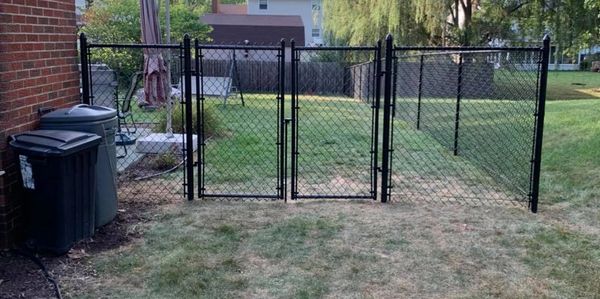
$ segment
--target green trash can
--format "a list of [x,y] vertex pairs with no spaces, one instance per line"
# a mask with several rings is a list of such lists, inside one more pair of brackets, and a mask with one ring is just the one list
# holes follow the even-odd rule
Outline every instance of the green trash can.
[[95,195],[97,150],[102,138],[94,134],[70,131],[48,130],[36,130],[12,136],[10,144],[18,156],[25,196],[24,204],[26,217],[27,243],[35,249],[61,254],[66,253],[76,241],[93,236],[95,228]]
[[117,191],[116,176],[117,172],[115,135],[117,128],[117,111],[111,108],[99,106],[93,106],[82,104],[68,108],[55,110],[41,117],[40,126],[43,129],[64,130],[81,131],[95,134],[101,137],[102,141],[98,149],[97,183],[96,198],[96,227],[102,226],[112,221],[117,213]]

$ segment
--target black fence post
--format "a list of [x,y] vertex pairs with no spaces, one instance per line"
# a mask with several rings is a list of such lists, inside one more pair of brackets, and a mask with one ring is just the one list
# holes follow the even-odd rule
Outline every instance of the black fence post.
[[536,126],[534,150],[533,173],[533,179],[530,206],[531,212],[536,213],[538,209],[539,189],[541,169],[542,144],[543,138],[543,132],[545,109],[548,69],[550,50],[550,38],[547,34],[543,40],[543,47],[541,50],[541,70],[539,86],[539,92],[536,110]]
[[80,35],[80,54],[81,74],[82,96],[82,104],[90,104],[89,74],[88,49],[87,36],[82,32]]
[[199,40],[195,39],[194,43],[195,55],[195,69],[196,101],[196,116],[197,138],[197,144],[198,170],[197,168],[198,197],[202,200],[204,191],[203,176],[203,172],[202,174],[204,160],[203,153],[204,134],[203,113],[204,107],[203,103],[204,99],[202,76],[203,76],[203,72],[201,60],[202,54],[199,45]]
[[193,158],[193,137],[192,92],[191,79],[192,75],[191,64],[191,43],[189,35],[184,35],[184,41],[183,45],[184,49],[184,86],[185,108],[185,128],[186,140],[184,148],[185,148],[186,162],[186,170],[187,178],[186,176],[187,199],[191,201],[194,199],[194,190],[193,167],[194,163]]
[[384,89],[383,120],[382,152],[382,164],[381,171],[382,175],[381,190],[381,202],[387,202],[389,191],[389,170],[391,146],[390,144],[391,126],[391,113],[392,81],[393,49],[393,38],[391,34],[386,35],[386,41],[385,58],[386,62],[385,66]]
[[292,38],[291,43],[291,106],[291,127],[291,168],[290,172],[291,178],[291,197],[292,201],[297,199],[297,186],[296,182],[297,174],[297,129],[297,89],[296,83],[297,68],[296,59],[297,61],[295,46],[295,42]]
[[373,125],[372,148],[372,179],[372,194],[373,200],[377,200],[378,172],[378,165],[379,139],[379,128],[380,118],[379,114],[381,103],[381,87],[382,65],[382,40],[377,41],[375,56],[375,63],[374,84],[375,89],[373,105],[373,115],[374,121]]
[[458,74],[457,91],[457,96],[455,116],[454,140],[453,151],[454,156],[458,156],[458,142],[459,134],[460,112],[460,107],[462,82],[463,64],[463,55],[462,52],[459,56]]
[[287,192],[285,185],[287,181],[286,177],[287,167],[286,161],[287,157],[285,150],[286,136],[287,127],[285,123],[285,56],[285,40],[280,40],[280,54],[279,61],[280,59],[279,81],[279,94],[280,98],[278,100],[280,104],[279,119],[278,118],[279,126],[279,148],[280,164],[279,185],[280,199],[287,200]]
[[420,130],[421,110],[422,93],[423,77],[423,68],[424,56],[420,54],[419,78],[418,89],[418,93],[417,114],[417,121],[416,126],[417,130]]

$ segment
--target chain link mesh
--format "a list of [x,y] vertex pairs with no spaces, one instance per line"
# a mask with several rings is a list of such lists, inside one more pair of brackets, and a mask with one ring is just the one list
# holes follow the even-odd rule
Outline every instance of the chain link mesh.
[[393,170],[391,176],[391,200],[440,201],[452,201],[474,203],[489,201],[519,203],[527,203],[530,195],[531,173],[540,54],[538,50],[508,51],[493,50],[481,51],[411,51],[397,50],[394,65],[394,94],[395,108],[393,112]]
[[281,50],[277,47],[263,47],[259,48],[239,46],[233,47],[216,47],[197,48],[201,76],[195,80],[200,87],[194,86],[193,90],[201,104],[198,126],[202,130],[201,161],[201,197],[229,199],[274,199],[282,197],[282,180],[279,170],[282,162],[280,132],[282,128],[281,118],[280,77]]
[[[101,45],[97,47],[90,47],[88,56],[89,68],[90,101],[93,105],[109,107],[118,110],[118,123],[115,134],[117,183],[119,199],[161,200],[180,199],[184,196],[185,125],[182,88],[181,84],[182,72],[182,49],[178,46],[163,48],[124,46],[106,47]],[[172,125],[174,136],[166,135],[167,114],[167,98],[170,93],[172,104]],[[153,70],[154,75],[148,76],[144,75],[144,64],[148,70]],[[145,60],[144,53],[148,54]]]
[[295,54],[296,80],[295,84],[296,104],[296,130],[297,142],[295,146],[295,188],[293,198],[371,198],[375,197],[376,176],[375,167],[377,136],[375,94],[376,86],[375,61],[376,49],[325,49],[312,48],[297,50]]

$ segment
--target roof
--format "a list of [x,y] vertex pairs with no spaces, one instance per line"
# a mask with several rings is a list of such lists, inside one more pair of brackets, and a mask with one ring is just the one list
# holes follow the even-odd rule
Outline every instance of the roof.
[[305,27],[300,16],[267,15],[227,14],[206,14],[200,18],[202,22],[209,25],[222,25],[245,26],[259,26],[278,27],[282,26],[291,27]]
[[219,4],[218,7],[219,13],[223,14],[227,14],[246,15],[247,13],[247,5],[243,4]]

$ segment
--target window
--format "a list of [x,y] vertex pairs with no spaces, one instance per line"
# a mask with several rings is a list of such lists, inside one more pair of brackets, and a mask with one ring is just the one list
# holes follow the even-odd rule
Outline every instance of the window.
[[314,28],[316,29],[312,29],[312,37],[320,37],[320,29],[318,28]]
[[262,10],[267,10],[268,8],[268,0],[259,0],[259,9]]

